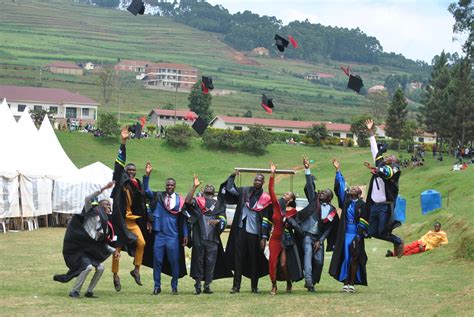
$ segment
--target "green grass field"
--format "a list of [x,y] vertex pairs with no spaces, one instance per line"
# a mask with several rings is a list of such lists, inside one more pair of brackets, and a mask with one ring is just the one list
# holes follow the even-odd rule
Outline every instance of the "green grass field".
[[[80,5],[68,0],[47,1],[29,0],[2,1],[0,16],[0,36],[2,43],[0,50],[0,84],[36,86],[40,84],[40,67],[57,60],[81,63],[91,61],[98,64],[115,64],[118,59],[134,59],[191,64],[198,68],[201,74],[213,76],[216,88],[237,91],[232,95],[214,97],[212,106],[216,114],[243,115],[248,109],[257,117],[270,117],[259,106],[262,91],[272,96],[277,107],[273,118],[349,121],[352,116],[369,111],[367,99],[351,91],[339,91],[327,86],[313,84],[293,75],[302,75],[311,71],[327,72],[336,75],[337,80],[343,81],[347,79],[340,69],[338,61],[314,65],[294,60],[257,57],[243,60],[255,65],[243,64],[237,52],[221,42],[216,34],[197,30],[163,17],[145,16],[136,17],[123,11]],[[174,92],[145,89],[128,74],[123,73],[121,79],[120,98],[117,92],[108,107],[101,107],[102,111],[117,112],[120,104],[122,122],[134,121],[138,115],[148,114],[151,109],[175,102]],[[97,86],[97,76],[92,74],[84,76],[58,75],[41,72],[41,87],[63,88],[86,95],[98,101],[103,102]],[[362,76],[367,88],[383,82],[389,74],[398,73],[403,74],[402,70],[376,66],[379,70],[375,71],[374,65],[353,65],[352,69]],[[178,108],[187,108],[187,93],[179,93],[177,100]]]
[[[473,223],[472,210],[474,179],[472,165],[465,172],[452,172],[449,157],[442,163],[427,157],[425,167],[403,170],[400,182],[400,194],[407,199],[407,223],[395,232],[407,242],[415,240],[431,228],[434,221],[441,221],[444,230],[448,231],[449,244],[429,252],[399,259],[384,257],[385,251],[391,247],[389,243],[372,239],[366,242],[369,287],[359,287],[356,294],[340,294],[341,285],[328,276],[326,267],[316,295],[306,292],[301,281],[295,285],[293,294],[281,293],[274,297],[268,295],[271,285],[268,277],[262,278],[260,283],[261,295],[250,294],[250,282],[244,279],[241,293],[237,295],[227,294],[232,284],[231,278],[213,282],[214,295],[193,296],[193,280],[187,276],[179,281],[180,296],[169,296],[169,277],[164,278],[164,293],[157,297],[150,295],[153,285],[151,268],[142,268],[143,287],[136,286],[128,273],[132,268],[132,259],[123,253],[121,264],[122,291],[118,294],[113,290],[110,258],[106,263],[106,271],[96,290],[99,299],[86,299],[72,300],[67,295],[73,284],[60,284],[52,280],[53,274],[66,271],[61,252],[64,228],[42,228],[38,231],[0,234],[0,315],[255,315],[305,315],[328,314],[336,315],[401,316],[467,316],[472,315],[474,279]],[[343,172],[348,182],[354,184],[366,184],[370,177],[362,162],[371,160],[368,148],[327,148],[278,144],[271,145],[263,156],[251,156],[240,153],[208,151],[196,140],[188,150],[171,149],[161,140],[130,140],[127,148],[128,160],[142,166],[149,160],[154,166],[151,188],[162,189],[165,178],[171,175],[177,179],[177,190],[185,194],[191,185],[193,173],[197,173],[204,182],[221,183],[235,167],[266,167],[271,159],[281,168],[293,168],[301,165],[301,155],[305,154],[316,161],[312,168],[318,179],[317,187],[332,187],[334,174],[330,159],[337,156],[341,161]],[[77,133],[58,133],[59,138],[69,156],[80,167],[99,160],[112,167],[119,143],[117,139],[100,139]],[[430,187],[443,194],[443,209],[421,216],[419,194]],[[300,170],[294,179],[294,189],[301,197],[304,177]],[[289,189],[289,179],[282,179],[276,187],[280,193]],[[242,185],[251,184],[251,174],[243,177]],[[326,254],[326,265],[331,257]],[[449,190],[449,208],[446,202]],[[143,166],[137,173],[143,173]]]

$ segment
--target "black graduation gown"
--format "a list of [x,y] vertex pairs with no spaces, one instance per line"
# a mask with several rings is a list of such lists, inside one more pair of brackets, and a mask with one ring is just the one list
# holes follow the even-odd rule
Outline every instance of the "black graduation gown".
[[[218,246],[215,267],[214,266],[213,280],[224,278],[233,277],[232,271],[228,269],[225,263],[224,250],[220,235],[224,231],[217,228],[215,229],[219,231],[218,234]],[[194,248],[199,240],[201,240],[200,237],[196,238],[196,235],[200,233],[199,226],[200,217],[202,217],[202,212],[198,206],[190,205],[186,204],[186,207],[190,215],[191,237],[190,243],[192,246]],[[226,217],[226,207],[223,201],[222,197],[218,197],[218,202],[217,202],[213,211],[207,211],[206,214],[209,215],[220,215]],[[193,259],[191,262],[190,275],[192,278],[196,278],[196,270],[195,265]]]
[[[187,275],[187,271],[186,267],[184,247],[182,245],[183,238],[182,233],[182,226],[187,225],[187,221],[185,216],[181,210],[178,215],[178,228],[180,245],[179,250],[179,279]],[[146,232],[148,239],[145,246],[142,264],[148,267],[153,268],[153,261],[154,251],[153,253],[154,246],[155,234]],[[162,204],[164,207],[165,196],[164,192],[156,191],[158,192],[153,192],[153,197],[150,203],[150,212],[152,213],[155,209],[158,203]],[[162,273],[172,277],[171,268],[168,261],[166,251],[164,253],[162,268]],[[182,197],[179,199],[183,199]]]
[[[367,193],[366,206],[367,210],[370,216],[371,205],[375,204],[371,196],[373,189],[374,183],[376,187],[375,181],[376,177],[381,177],[385,185],[385,191],[387,202],[391,203],[390,204],[390,216],[387,222],[385,227],[385,231],[390,235],[395,228],[401,225],[401,222],[395,220],[395,205],[399,190],[399,179],[401,175],[400,167],[396,164],[391,164],[390,166],[392,170],[396,171],[392,177],[388,178],[378,174],[372,176],[369,184],[369,188]],[[375,156],[378,158],[375,163],[377,168],[383,167],[385,165],[382,154],[379,153]]]
[[92,239],[83,227],[83,222],[86,215],[99,215],[104,232],[107,232],[107,214],[97,206],[95,206],[86,213],[77,214],[72,217],[65,234],[62,251],[65,263],[69,269],[66,274],[58,274],[54,275],[54,280],[63,283],[69,282],[72,278],[76,277],[89,265],[96,267],[107,259],[111,254],[106,242],[105,237],[99,241]]
[[[294,228],[285,228],[282,237],[282,244],[285,250],[286,257],[287,269],[291,281],[296,282],[304,278],[303,269],[300,253],[300,247],[298,246],[298,242],[295,236]],[[277,280],[282,281],[284,280],[281,273],[277,272]],[[278,271],[282,267],[278,266]]]
[[[339,222],[336,241],[329,269],[329,274],[339,281],[341,266],[344,260],[344,247],[346,228],[346,214],[351,200],[347,192],[343,203],[341,215]],[[368,258],[365,249],[364,240],[362,237],[358,245],[359,247],[358,268],[360,272],[361,281],[359,283],[356,278],[355,284],[363,285],[367,285],[367,276],[366,265]],[[361,199],[356,202],[355,209],[355,224],[359,223],[360,218],[368,219],[368,215],[365,202]],[[363,234],[367,236],[367,233]]]
[[[228,269],[234,271],[235,267],[235,249],[237,247],[237,233],[238,227],[242,214],[242,210],[245,205],[247,197],[249,197],[254,187],[254,186],[237,188],[234,183],[235,176],[230,176],[220,187],[219,191],[223,196],[225,204],[235,204],[237,205],[234,216],[225,251],[225,261]],[[257,262],[258,276],[259,278],[268,275],[269,271],[269,266],[267,258],[265,256],[264,251],[259,249],[258,252]],[[244,261],[242,270],[242,274],[247,278],[251,278],[251,269],[248,262]],[[271,220],[271,204],[259,213],[261,218],[266,217]],[[269,236],[269,232],[265,235]]]

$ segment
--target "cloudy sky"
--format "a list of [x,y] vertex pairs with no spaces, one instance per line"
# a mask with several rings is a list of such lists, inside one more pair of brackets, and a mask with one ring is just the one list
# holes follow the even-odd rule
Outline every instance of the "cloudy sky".
[[249,10],[260,15],[274,16],[282,20],[285,25],[291,21],[308,19],[311,23],[351,28],[358,27],[367,34],[376,37],[382,45],[385,52],[401,53],[406,57],[416,60],[421,60],[431,63],[432,58],[443,50],[447,52],[461,52],[461,47],[467,37],[466,35],[456,35],[458,40],[453,42],[452,27],[454,23],[453,17],[447,10],[448,5],[456,0],[207,0],[212,4],[221,4],[232,13]]

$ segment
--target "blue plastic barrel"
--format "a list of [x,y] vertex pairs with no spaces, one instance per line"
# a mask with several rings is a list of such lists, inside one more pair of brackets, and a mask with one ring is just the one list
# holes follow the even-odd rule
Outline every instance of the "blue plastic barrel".
[[406,221],[406,199],[405,199],[399,195],[396,200],[395,208],[394,213],[395,213],[394,218],[394,219],[403,223],[407,222]]
[[423,192],[422,192],[420,196],[422,213],[423,215],[430,212],[435,210],[441,208],[441,204],[442,200],[441,195],[440,193],[434,190],[430,189]]

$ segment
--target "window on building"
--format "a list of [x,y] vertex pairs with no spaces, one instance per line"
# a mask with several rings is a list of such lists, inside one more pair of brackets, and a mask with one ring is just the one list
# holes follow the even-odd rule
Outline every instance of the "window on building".
[[267,131],[272,131],[272,128],[266,128]]
[[58,107],[56,106],[50,106],[49,108],[49,112],[53,114],[57,114],[58,112]]
[[35,105],[34,108],[35,111],[39,111],[43,110],[43,107],[40,105]]
[[418,143],[419,142],[423,143],[424,142],[424,138],[423,137],[419,137],[418,139]]
[[348,138],[353,138],[353,134],[351,133],[347,133],[346,136]]
[[234,130],[238,130],[241,131],[242,130],[242,126],[234,126]]
[[89,116],[89,108],[82,108],[82,116]]
[[289,129],[285,129],[284,131],[289,133],[293,133],[293,130]]
[[307,131],[305,130],[299,130],[298,133],[301,134],[307,134]]
[[20,104],[17,106],[18,112],[23,112],[25,110],[26,106],[27,105],[20,105]]
[[340,137],[340,133],[336,132],[333,132],[333,136],[336,137]]
[[66,108],[66,118],[73,118],[73,119],[77,118],[77,108],[67,107]]

